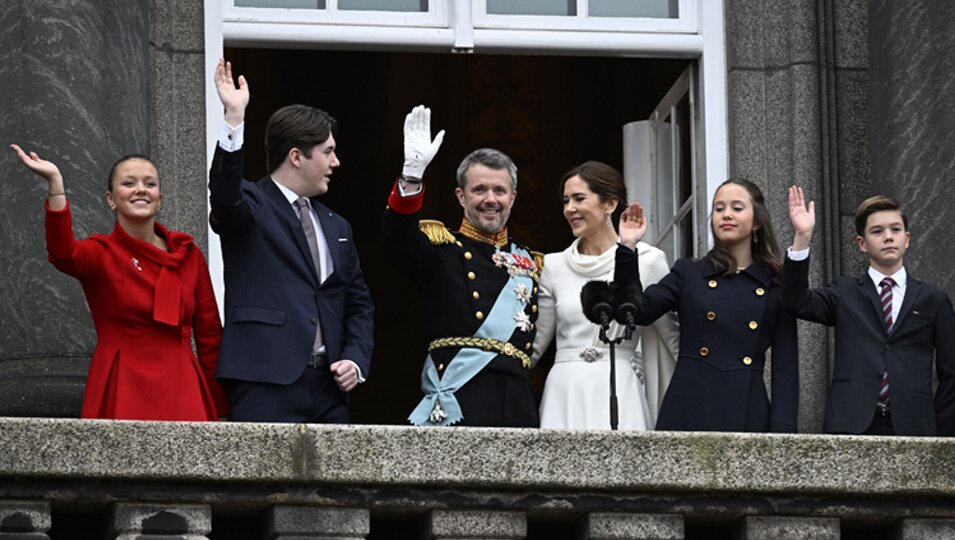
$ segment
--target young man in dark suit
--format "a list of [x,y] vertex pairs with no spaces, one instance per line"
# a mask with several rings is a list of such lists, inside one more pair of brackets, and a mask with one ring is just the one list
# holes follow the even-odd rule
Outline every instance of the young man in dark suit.
[[250,94],[244,76],[234,82],[230,65],[220,59],[215,74],[215,84],[226,115],[210,173],[211,226],[221,239],[225,271],[225,322],[217,374],[230,396],[231,419],[241,421],[347,423],[348,419],[348,393],[369,374],[373,337],[373,306],[363,277],[349,222],[317,201],[327,191],[331,175],[340,164],[336,155],[335,120],[323,111],[302,105],[285,106],[272,115],[267,126],[266,145],[269,175],[254,183],[242,180],[244,115]]
[[[815,222],[814,203],[805,204],[802,189],[792,186],[789,192],[790,217],[794,230],[794,240],[786,258],[782,282],[782,302],[800,318],[835,327],[836,357],[828,398],[824,429],[828,433],[891,435],[952,435],[955,428],[955,317],[950,299],[942,289],[920,281],[908,274],[903,264],[903,258],[910,241],[907,218],[897,201],[885,196],[870,197],[861,204],[855,215],[856,243],[869,260],[868,273],[858,277],[841,277],[825,288],[808,289],[808,268],[809,246]],[[933,359],[938,378],[938,386],[933,395]]]

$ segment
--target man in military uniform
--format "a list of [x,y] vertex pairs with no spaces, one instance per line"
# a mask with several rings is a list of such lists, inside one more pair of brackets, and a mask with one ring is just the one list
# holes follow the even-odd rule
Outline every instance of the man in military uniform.
[[383,241],[389,260],[403,270],[417,286],[425,312],[425,332],[430,344],[422,373],[423,399],[408,418],[414,425],[455,425],[515,427],[538,427],[539,420],[528,377],[537,310],[537,283],[540,272],[540,258],[509,240],[506,225],[516,194],[516,166],[506,154],[486,147],[470,153],[458,166],[456,195],[465,212],[460,229],[452,232],[439,222],[418,219],[424,196],[423,173],[443,141],[444,130],[431,139],[430,110],[418,105],[404,119],[404,168],[390,195],[383,223]]

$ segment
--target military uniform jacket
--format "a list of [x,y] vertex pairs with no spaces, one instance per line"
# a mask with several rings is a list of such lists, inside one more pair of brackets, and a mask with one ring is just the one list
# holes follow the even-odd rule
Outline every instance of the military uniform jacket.
[[[397,195],[397,186],[392,192],[383,221],[383,242],[388,259],[412,280],[416,286],[424,312],[424,334],[429,343],[444,338],[473,337],[500,294],[517,294],[504,288],[509,278],[508,270],[495,261],[496,246],[472,239],[459,232],[440,227],[444,240],[433,241],[419,228],[419,214],[424,192],[408,197]],[[488,365],[455,393],[465,418],[458,425],[483,426],[537,427],[539,423],[537,408],[531,392],[528,373],[529,367],[513,355],[498,354]],[[505,342],[529,358],[534,339],[537,314],[537,273],[534,277],[523,314],[523,325],[515,319],[513,332]],[[452,346],[432,350],[430,355],[439,375],[444,372],[460,348]],[[508,254],[516,245],[511,242],[499,250]]]
[[[795,432],[797,427],[798,391],[798,361],[795,317],[781,306],[779,286],[773,283],[771,269],[758,261],[736,274],[727,276],[711,260],[680,259],[659,283],[649,286],[642,294],[643,305],[637,323],[646,326],[668,311],[677,311],[680,323],[680,346],[677,366],[662,403],[656,427],[661,430],[738,431]],[[633,274],[637,255],[622,245],[618,249],[615,279]],[[768,398],[763,378],[766,351],[772,346],[772,405]]]

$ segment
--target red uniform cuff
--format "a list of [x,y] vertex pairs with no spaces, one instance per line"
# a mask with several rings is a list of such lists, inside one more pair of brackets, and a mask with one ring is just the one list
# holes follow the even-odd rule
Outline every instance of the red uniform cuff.
[[399,179],[394,185],[388,199],[388,206],[394,211],[399,214],[406,215],[420,211],[423,204],[424,185],[422,183],[420,192],[413,195],[404,197],[400,194],[398,185]]

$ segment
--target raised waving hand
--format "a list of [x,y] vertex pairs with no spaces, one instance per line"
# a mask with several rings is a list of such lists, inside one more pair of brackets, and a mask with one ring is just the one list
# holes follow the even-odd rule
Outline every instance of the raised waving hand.
[[415,179],[421,179],[427,167],[436,154],[442,143],[446,132],[442,130],[432,139],[431,135],[430,120],[431,113],[430,109],[422,105],[418,105],[409,112],[405,119],[403,132],[404,136],[404,160],[402,172],[403,176]]
[[32,151],[28,154],[17,144],[11,144],[10,146],[16,154],[22,164],[26,168],[47,181],[48,185],[48,204],[52,210],[62,210],[66,205],[65,189],[62,175],[56,165],[50,161],[40,158],[38,154]]
[[238,76],[237,83],[233,76],[231,64],[220,57],[214,75],[214,80],[219,98],[224,108],[224,119],[229,125],[236,127],[244,121],[245,110],[250,100],[249,86],[243,74]]
[[648,223],[643,214],[642,206],[636,202],[631,202],[621,215],[619,225],[618,233],[621,243],[635,250],[637,244],[644,236],[646,232]]
[[789,188],[788,194],[790,219],[794,230],[794,235],[792,249],[797,250],[802,250],[808,248],[810,243],[815,224],[815,213],[814,202],[810,201],[806,205],[803,189],[794,185]]

